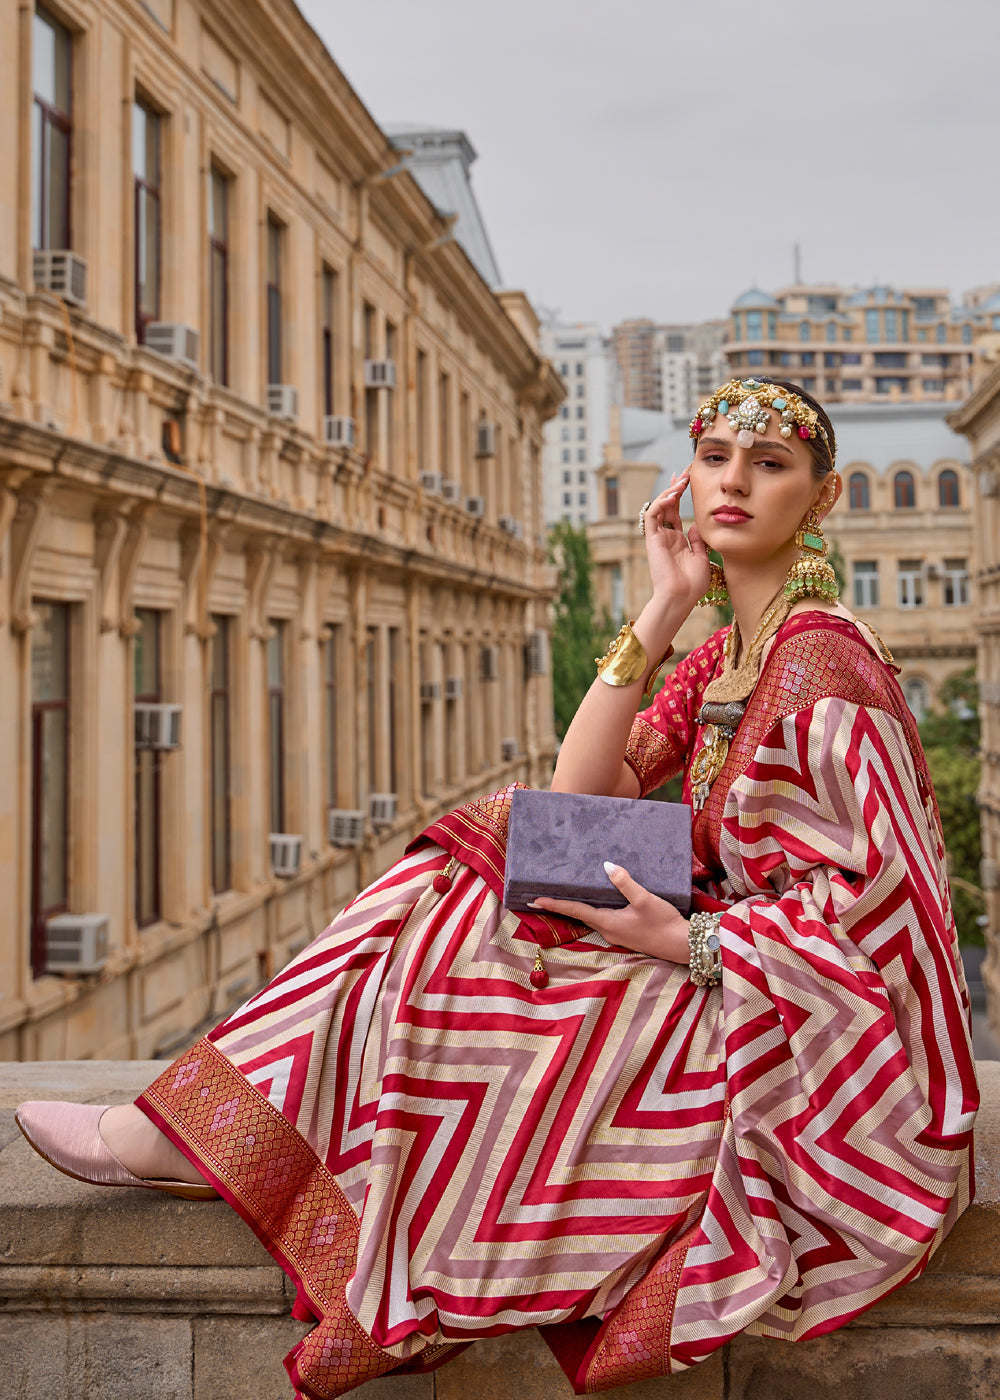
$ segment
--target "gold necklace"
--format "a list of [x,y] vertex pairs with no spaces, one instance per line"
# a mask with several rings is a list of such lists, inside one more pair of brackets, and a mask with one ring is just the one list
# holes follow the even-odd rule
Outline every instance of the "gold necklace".
[[760,658],[766,643],[787,618],[794,602],[786,597],[783,585],[766,610],[739,664],[733,664],[739,641],[738,623],[734,619],[725,643],[723,671],[706,689],[697,722],[704,726],[703,745],[693,760],[690,772],[693,808],[699,812],[707,800],[712,785],[724,766],[730,746],[758,679]]

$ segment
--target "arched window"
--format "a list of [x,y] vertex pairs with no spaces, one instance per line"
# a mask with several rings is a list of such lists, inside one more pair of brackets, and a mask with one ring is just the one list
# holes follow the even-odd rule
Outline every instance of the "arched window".
[[918,722],[923,719],[930,707],[930,689],[926,681],[918,677],[911,677],[904,681],[902,688],[907,705]]
[[849,509],[854,510],[868,510],[870,506],[869,485],[867,476],[861,472],[851,473],[848,484],[849,492]]
[[915,504],[915,493],[913,475],[908,471],[898,471],[894,478],[894,506],[898,509],[913,508]]
[[947,469],[940,474],[938,481],[939,503],[940,507],[956,507],[960,505],[959,486],[957,473],[951,469]]

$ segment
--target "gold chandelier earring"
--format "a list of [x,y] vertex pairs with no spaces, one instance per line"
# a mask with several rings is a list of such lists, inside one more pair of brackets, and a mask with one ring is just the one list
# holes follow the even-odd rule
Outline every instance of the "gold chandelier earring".
[[727,584],[723,568],[713,562],[710,566],[710,579],[707,591],[698,601],[698,606],[723,606],[730,601]]
[[821,517],[814,506],[796,533],[795,544],[803,552],[789,570],[784,587],[784,595],[793,603],[805,598],[820,598],[829,602],[836,602],[839,597],[839,586],[835,572],[828,559],[828,544],[821,527]]

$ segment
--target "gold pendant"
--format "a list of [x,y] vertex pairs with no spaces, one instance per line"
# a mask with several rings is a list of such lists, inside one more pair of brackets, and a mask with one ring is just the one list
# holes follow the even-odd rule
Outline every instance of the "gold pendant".
[[727,757],[729,748],[729,740],[721,728],[715,725],[707,725],[704,731],[704,743],[692,762],[690,773],[691,786],[695,810],[700,810],[707,798],[711,786],[721,771]]

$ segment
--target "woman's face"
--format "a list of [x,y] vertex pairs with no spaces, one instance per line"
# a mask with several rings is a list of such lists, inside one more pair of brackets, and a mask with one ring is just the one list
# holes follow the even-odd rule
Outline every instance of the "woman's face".
[[751,447],[737,447],[737,434],[720,412],[699,437],[690,471],[690,485],[697,529],[709,547],[719,552],[725,560],[763,564],[795,551],[794,534],[813,506],[829,496],[833,477],[820,481],[813,473],[813,456],[807,444],[795,435],[784,439],[779,434],[780,418],[774,410],[769,410],[769,429],[755,435]]

